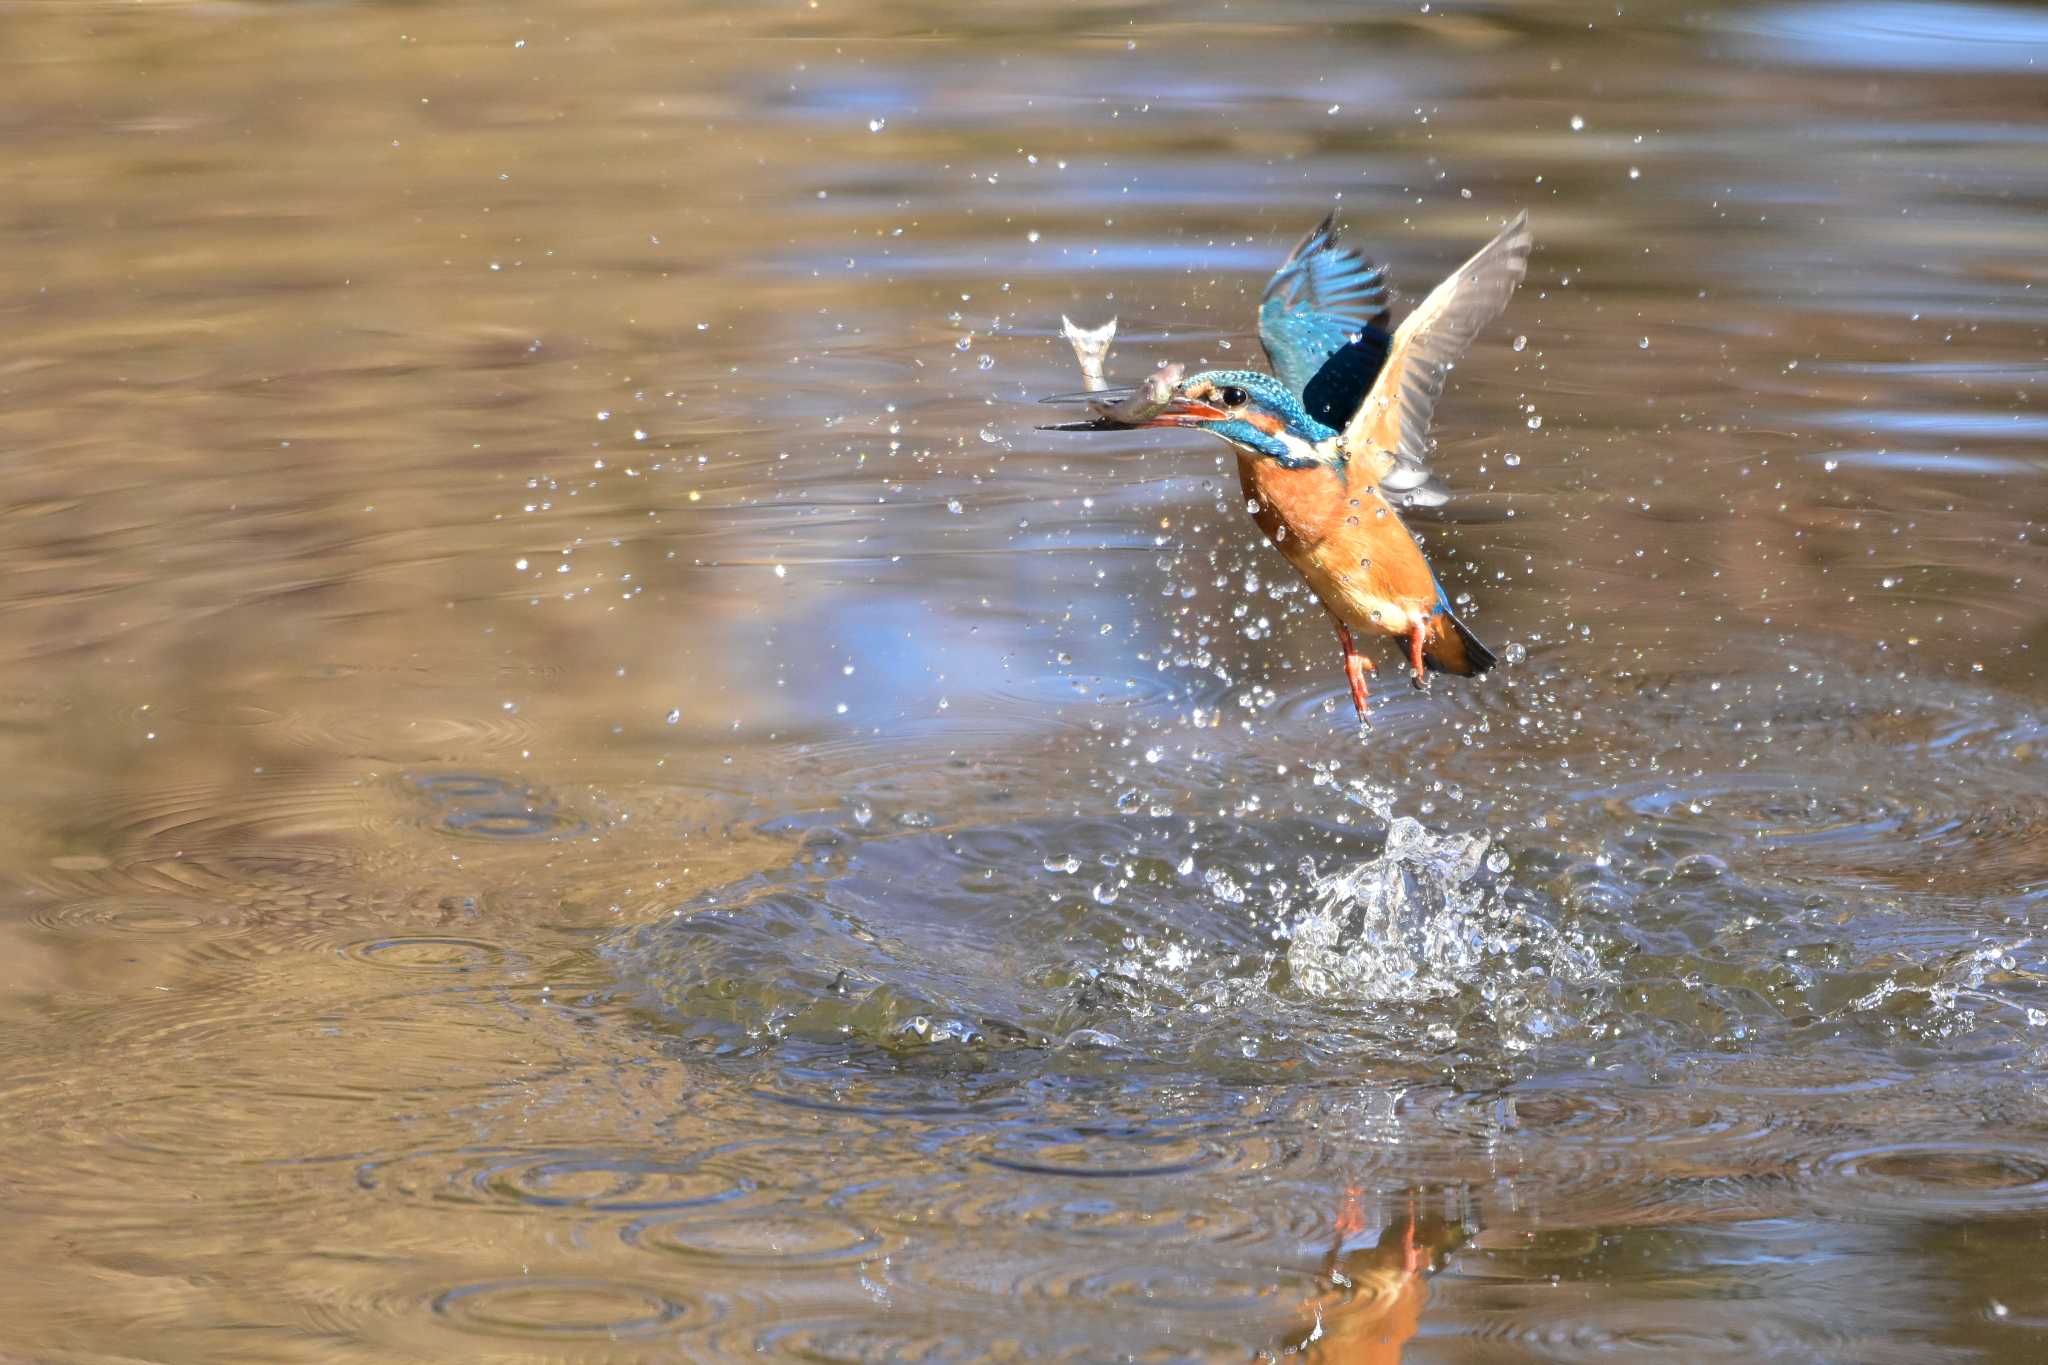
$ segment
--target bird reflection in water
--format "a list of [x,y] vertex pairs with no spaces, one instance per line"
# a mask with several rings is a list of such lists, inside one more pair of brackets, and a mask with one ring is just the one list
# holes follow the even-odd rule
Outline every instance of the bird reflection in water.
[[1427,1282],[1475,1229],[1463,1192],[1414,1190],[1389,1198],[1376,1221],[1358,1190],[1348,1190],[1323,1271],[1328,1288],[1304,1305],[1302,1322],[1278,1349],[1260,1353],[1259,1360],[1319,1362],[1323,1365],[1399,1365],[1404,1345],[1416,1334],[1428,1296]]

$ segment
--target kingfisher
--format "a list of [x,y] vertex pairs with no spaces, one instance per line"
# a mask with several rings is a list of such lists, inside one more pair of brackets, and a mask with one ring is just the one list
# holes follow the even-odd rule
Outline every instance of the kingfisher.
[[1226,368],[1187,375],[1167,365],[1144,385],[1112,389],[1101,379],[1100,362],[1115,324],[1088,333],[1067,325],[1091,390],[1041,400],[1090,405],[1094,419],[1044,428],[1050,430],[1192,429],[1218,436],[1233,448],[1247,505],[1259,527],[1306,581],[1335,623],[1350,691],[1361,725],[1370,719],[1366,676],[1376,665],[1357,648],[1354,631],[1402,640],[1415,688],[1426,689],[1430,671],[1473,677],[1494,666],[1497,657],[1458,618],[1399,509],[1443,504],[1448,494],[1428,468],[1430,420],[1448,374],[1487,323],[1498,317],[1526,272],[1532,239],[1524,212],[1431,292],[1395,330],[1388,330],[1390,293],[1385,269],[1340,242],[1334,211],[1300,241],[1265,286],[1257,315],[1258,334],[1273,373]]

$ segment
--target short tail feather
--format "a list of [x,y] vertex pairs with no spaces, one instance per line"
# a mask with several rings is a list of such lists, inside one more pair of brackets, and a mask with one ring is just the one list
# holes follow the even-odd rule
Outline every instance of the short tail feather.
[[1429,669],[1461,676],[1473,676],[1487,672],[1498,662],[1495,654],[1474,635],[1446,606],[1439,611],[1440,618],[1450,626],[1448,632],[1439,630],[1425,648],[1424,660]]

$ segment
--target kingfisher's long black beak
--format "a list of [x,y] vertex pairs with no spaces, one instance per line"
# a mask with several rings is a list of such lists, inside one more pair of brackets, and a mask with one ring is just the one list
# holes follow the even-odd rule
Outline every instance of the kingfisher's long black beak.
[[1119,422],[1108,418],[1097,418],[1092,420],[1065,423],[1040,425],[1035,429],[1043,431],[1124,431],[1142,429],[1143,424],[1135,424]]
[[[1072,406],[1091,404],[1113,405],[1134,396],[1137,387],[1129,385],[1112,387],[1094,391],[1078,391],[1047,396],[1038,400],[1041,404]],[[1098,416],[1090,420],[1041,426],[1036,429],[1052,431],[1106,431],[1139,429],[1139,424],[1120,422],[1110,418]]]

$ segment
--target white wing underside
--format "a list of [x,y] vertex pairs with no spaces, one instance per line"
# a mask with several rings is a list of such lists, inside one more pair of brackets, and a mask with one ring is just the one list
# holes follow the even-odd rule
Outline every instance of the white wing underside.
[[1377,482],[1402,502],[1442,502],[1441,492],[1431,497],[1426,460],[1430,421],[1448,374],[1486,324],[1499,315],[1526,272],[1532,241],[1525,212],[1430,293],[1398,329],[1374,387],[1340,436],[1340,448],[1353,458],[1364,457],[1375,470]]

